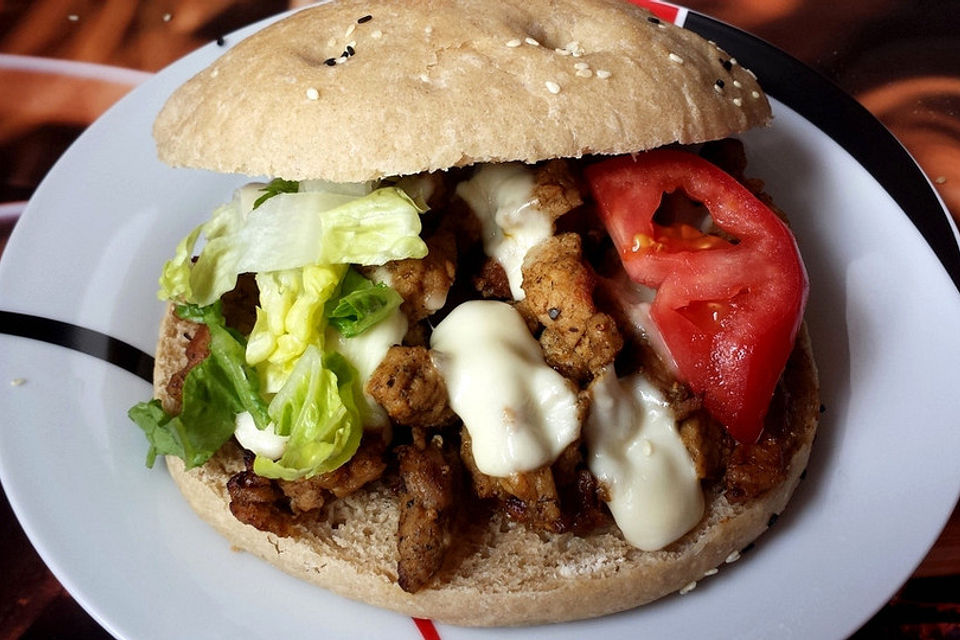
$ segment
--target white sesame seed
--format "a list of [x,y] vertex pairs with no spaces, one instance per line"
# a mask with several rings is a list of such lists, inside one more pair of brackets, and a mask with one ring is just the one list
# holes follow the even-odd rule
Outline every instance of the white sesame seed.
[[730,65],[737,65],[737,61],[735,58],[731,57],[728,61],[732,64]]
[[76,14],[69,14],[67,17],[68,21],[75,22],[79,21],[79,16]]
[[729,564],[735,562],[740,559],[741,555],[739,551],[735,550],[729,554],[725,559],[725,563]]
[[737,88],[742,88],[742,83],[738,80],[734,80],[733,82],[733,86]]
[[682,64],[684,61],[682,57],[672,52],[670,53],[669,54],[669,59],[674,62]]
[[708,577],[717,574],[719,570],[716,568],[711,568],[704,573],[704,577]]
[[506,43],[506,46],[511,48],[515,48],[521,46],[522,42],[520,39],[512,39]]
[[933,181],[937,184],[945,184],[947,181],[947,177],[945,176],[939,176]]
[[539,46],[540,44],[537,40],[529,36],[524,38],[524,42],[532,46]]
[[574,64],[574,68],[579,70],[581,69],[585,69],[589,68],[589,64],[581,61]]
[[760,97],[760,93],[757,91],[752,91],[751,93],[751,97],[755,99],[759,99]]
[[344,38],[349,38],[355,30],[356,26],[355,24],[350,24],[347,28],[344,35]]
[[697,581],[692,581],[679,590],[679,595],[684,595],[690,592],[695,589],[697,585]]
[[611,72],[607,70],[604,70],[600,69],[602,70],[597,70],[596,75],[598,78],[605,79],[610,77],[611,76]]
[[667,25],[663,22],[659,22],[656,26],[660,29],[666,29],[667,27]]
[[734,105],[739,107],[742,106],[742,99],[738,97],[732,99],[732,101]]
[[418,76],[420,80],[425,83],[429,83],[430,81],[429,77],[426,73],[422,73]]
[[381,30],[376,30],[372,32],[371,33],[371,38],[375,39],[379,39],[381,38],[383,34]]
[[336,57],[335,62],[337,64],[341,64],[347,61],[347,56],[341,56],[337,58]]
[[433,28],[431,25],[429,25],[424,28],[425,34],[429,35],[432,34]]
[[15,378],[10,381],[10,385],[15,387],[20,386],[21,386],[27,381],[23,378],[17,377],[19,378]]
[[318,100],[319,96],[319,93],[317,89],[313,87],[309,87],[306,91],[306,96],[308,100]]
[[581,44],[577,41],[572,41],[566,45],[566,49],[569,53],[575,57],[580,57],[584,54],[584,50]]
[[560,91],[560,87],[557,83],[550,81],[545,81],[545,85],[548,91],[553,94],[558,94]]
[[757,78],[756,74],[749,69],[745,68],[744,67],[744,71],[746,71],[753,79],[757,79]]
[[355,40],[353,40],[346,44],[347,47],[356,48],[356,44],[357,44]]
[[172,14],[168,13],[166,13],[162,16],[162,20],[165,22],[170,22],[172,18]]
[[593,73],[589,68],[584,68],[576,71],[575,75],[579,77],[588,78],[592,77]]
[[719,94],[723,92],[723,88],[720,86],[716,84],[714,84],[713,87],[715,92]]

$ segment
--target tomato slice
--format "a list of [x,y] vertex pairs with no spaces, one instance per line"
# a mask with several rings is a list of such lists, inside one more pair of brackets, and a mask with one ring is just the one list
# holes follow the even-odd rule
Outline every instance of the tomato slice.
[[[809,290],[807,275],[792,233],[779,217],[735,179],[698,155],[674,150],[658,150],[601,161],[588,167],[585,172],[601,217],[618,250],[625,270],[634,281],[657,290],[650,314],[677,366],[679,375],[695,393],[702,394],[705,408],[740,442],[755,442],[763,429],[763,420],[799,329]],[[654,218],[664,195],[679,190],[708,209],[715,225],[724,232],[723,236],[705,234],[692,225],[676,222],[660,223]]]

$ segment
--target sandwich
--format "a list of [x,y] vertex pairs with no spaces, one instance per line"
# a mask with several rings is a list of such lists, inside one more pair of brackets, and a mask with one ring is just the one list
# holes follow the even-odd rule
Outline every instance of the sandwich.
[[153,129],[161,160],[175,166],[259,176],[186,236],[162,270],[160,297],[168,301],[157,345],[153,398],[129,411],[149,441],[148,465],[160,456],[191,507],[234,546],[338,594],[417,617],[473,626],[526,625],[594,617],[635,607],[692,586],[738,556],[783,510],[807,465],[820,407],[816,368],[803,318],[808,291],[806,271],[784,215],[749,173],[738,133],[769,123],[771,107],[753,75],[718,47],[629,3],[612,0],[403,1],[339,0],[293,13],[238,44],[172,94]]

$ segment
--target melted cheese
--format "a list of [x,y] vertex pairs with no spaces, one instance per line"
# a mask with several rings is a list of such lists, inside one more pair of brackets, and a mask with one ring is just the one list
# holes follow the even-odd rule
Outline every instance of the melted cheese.
[[532,470],[553,462],[562,451],[579,436],[580,425],[576,392],[572,384],[545,363],[539,345],[530,333],[519,313],[508,304],[494,301],[469,301],[458,306],[435,328],[431,337],[432,358],[447,386],[451,407],[463,421],[471,437],[473,457],[480,472],[497,477],[506,477],[514,473]]
[[593,402],[584,430],[588,453],[588,467],[608,491],[610,512],[629,543],[643,550],[657,550],[673,542],[695,526],[704,514],[704,498],[693,462],[680,438],[673,412],[661,393],[644,376],[636,375],[618,380],[611,367],[592,384]]
[[376,368],[381,362],[391,346],[400,344],[407,330],[408,324],[407,317],[397,308],[391,315],[376,324],[363,333],[351,338],[347,338],[334,328],[328,326],[325,337],[328,345],[345,357],[350,364],[357,370],[365,402],[360,407],[362,421],[365,428],[384,428],[390,425],[388,414],[366,391],[366,385]]
[[534,173],[523,164],[490,164],[482,166],[470,180],[460,183],[455,191],[470,207],[481,222],[483,246],[486,254],[498,262],[506,273],[513,298],[521,301],[525,296],[522,286],[522,265],[527,252],[538,243],[553,235],[553,222],[548,216],[537,208],[538,202],[533,193],[535,185]]

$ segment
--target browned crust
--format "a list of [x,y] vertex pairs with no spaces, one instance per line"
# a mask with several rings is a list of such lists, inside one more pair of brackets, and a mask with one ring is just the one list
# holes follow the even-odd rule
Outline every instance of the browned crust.
[[[628,545],[615,527],[580,538],[570,534],[549,535],[531,531],[496,518],[465,531],[434,584],[413,595],[396,585],[398,504],[395,493],[382,484],[332,503],[324,521],[307,526],[297,525],[295,538],[281,538],[240,523],[230,514],[226,480],[243,466],[236,446],[227,446],[203,467],[186,472],[180,459],[167,458],[168,468],[178,486],[196,512],[226,538],[224,544],[253,553],[289,573],[347,597],[408,614],[453,624],[477,626],[521,625],[589,618],[632,608],[678,590],[723,563],[732,552],[739,551],[766,530],[772,515],[782,512],[806,466],[818,421],[820,405],[818,379],[808,335],[804,324],[785,375],[789,393],[787,416],[801,434],[800,444],[789,465],[786,481],[761,499],[733,506],[721,496],[708,496],[707,514],[695,529],[663,551],[644,552]],[[177,366],[177,338],[185,333],[182,322],[169,313],[162,325],[156,372],[161,375]]]

